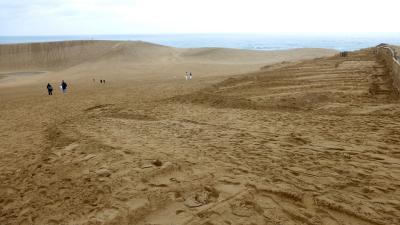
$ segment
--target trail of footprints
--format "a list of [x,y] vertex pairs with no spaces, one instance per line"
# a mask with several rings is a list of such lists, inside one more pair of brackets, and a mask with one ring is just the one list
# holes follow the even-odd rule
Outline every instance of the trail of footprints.
[[[326,142],[323,134],[320,139],[326,143],[322,145],[315,143],[318,139],[305,136],[300,132],[293,133],[281,127],[280,135],[276,136],[273,130],[266,130],[261,134],[253,133],[260,128],[247,127],[243,130],[232,129],[234,125],[213,124],[212,122],[195,122],[203,118],[174,120],[182,122],[140,120],[137,115],[133,120],[120,123],[119,128],[124,130],[133,125],[140,133],[121,135],[135,140],[125,142],[124,148],[146,136],[152,140],[152,148],[166,155],[153,157],[164,158],[172,154],[171,162],[161,167],[160,171],[154,172],[142,171],[143,183],[130,190],[136,190],[126,197],[132,215],[128,216],[131,224],[200,224],[204,225],[219,224],[349,224],[386,224],[374,211],[373,217],[361,211],[357,212],[339,197],[346,193],[335,192],[334,189],[324,190],[335,182],[339,185],[341,176],[349,177],[342,187],[352,192],[352,184],[357,188],[362,180],[356,180],[348,164],[353,159],[364,156],[354,151],[350,145],[342,145],[338,142]],[[301,78],[322,80],[313,75],[329,74],[332,68],[316,70],[313,66],[292,70]],[[350,88],[355,84],[343,86],[342,81],[352,69],[352,65],[338,60],[337,67],[344,68],[338,75],[324,81],[339,84],[343,88]],[[260,118],[260,113],[243,111],[236,115],[239,122],[243,122],[250,118],[257,118],[263,120],[267,127],[277,119],[276,114],[271,118]],[[369,71],[353,71],[347,82],[365,82],[357,87],[365,91],[371,83],[361,76],[368,76]],[[321,126],[315,126],[313,132],[330,135],[329,129],[335,129],[335,124],[324,124]],[[282,113],[279,118],[284,121],[297,120],[292,113]],[[150,153],[144,142],[142,157],[149,157]],[[314,183],[319,176],[331,178],[322,183]],[[154,128],[170,131],[164,133],[162,139]],[[218,114],[209,121],[224,121]],[[174,146],[166,148],[164,140],[169,140]],[[369,167],[364,167],[357,176],[362,176]],[[140,196],[138,189],[142,190],[142,198],[132,198],[132,196]],[[321,68],[332,66],[321,61]],[[103,137],[122,134],[110,132]],[[338,157],[335,161],[323,160],[327,158]],[[380,67],[374,64],[374,71],[380,71]],[[187,146],[177,150],[171,149],[179,146]],[[178,119],[189,115],[175,115]],[[206,114],[208,109],[198,109]],[[155,165],[150,165],[144,169],[151,169]],[[388,94],[378,91],[373,94]],[[223,116],[227,111],[220,110]],[[350,154],[343,153],[346,148]],[[370,65],[374,61],[364,63]],[[337,140],[337,135],[331,136]],[[224,167],[226,171],[220,172]],[[308,172],[306,168],[313,169]],[[314,115],[309,115],[311,120]]]
[[[51,148],[38,156],[37,164],[31,166],[31,187],[26,188],[27,202],[37,202],[20,210],[20,224],[84,224],[193,225],[252,225],[256,224],[287,225],[307,224],[311,225],[356,225],[399,224],[400,165],[394,149],[378,149],[382,141],[396,145],[400,134],[394,130],[382,139],[383,134],[379,127],[371,133],[371,128],[387,123],[400,123],[397,119],[376,116],[368,104],[384,104],[389,95],[382,67],[376,63],[370,52],[361,52],[344,59],[340,58],[320,59],[278,69],[284,77],[274,79],[268,84],[268,77],[260,77],[258,81],[267,83],[256,96],[279,102],[282,98],[270,97],[283,92],[288,92],[296,108],[273,110],[253,110],[245,108],[214,108],[198,104],[180,104],[168,102],[143,114],[139,107],[129,112],[122,112],[117,106],[104,104],[88,108],[83,115],[88,117],[72,123],[50,140]],[[295,93],[310,84],[315,84],[313,91],[323,93],[325,84],[362,99],[356,103],[337,94],[312,106],[315,111],[306,111],[303,106],[308,98],[298,98]],[[0,186],[0,194],[2,203],[16,197],[21,191],[7,186]],[[239,85],[239,94],[244,94],[253,99],[251,78],[243,78],[246,85]],[[11,201],[1,212],[3,216],[10,216],[14,205]],[[221,95],[235,89],[231,87],[218,87]],[[66,213],[62,216],[52,212],[52,208],[62,209]],[[287,84],[293,82],[293,77],[301,82],[288,89]],[[378,83],[372,86],[372,96],[368,94],[371,83]],[[360,116],[366,109],[372,111],[364,116]],[[341,102],[343,108],[331,106]],[[361,90],[360,94],[351,94],[355,90]],[[370,135],[367,141],[362,138],[366,134]]]

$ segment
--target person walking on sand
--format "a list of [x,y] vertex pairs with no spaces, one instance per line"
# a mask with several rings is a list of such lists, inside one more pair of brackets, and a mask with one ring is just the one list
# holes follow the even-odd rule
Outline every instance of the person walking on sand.
[[52,85],[49,83],[47,85],[48,95],[52,95],[53,89]]
[[189,80],[193,79],[192,78],[192,73],[190,72],[189,76]]
[[65,94],[67,90],[68,85],[67,84],[64,80],[62,80],[61,84],[60,88],[61,87],[63,93]]
[[188,72],[186,72],[185,79],[188,80]]

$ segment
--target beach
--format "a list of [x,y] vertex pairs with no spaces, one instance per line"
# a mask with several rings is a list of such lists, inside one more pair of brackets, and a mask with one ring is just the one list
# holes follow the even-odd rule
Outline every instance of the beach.
[[[170,225],[197,224],[202,225],[277,224],[292,225],[296,224],[353,225],[400,224],[400,116],[399,100],[392,89],[385,65],[377,58],[372,48],[352,52],[346,57],[340,57],[336,50],[314,48],[274,51],[257,51],[222,48],[177,48],[137,41],[65,41],[44,43],[0,45],[0,224],[107,224]],[[58,88],[62,79],[68,83],[67,93],[63,94]],[[46,83],[51,83],[55,88],[53,96],[47,96]],[[191,80],[185,80],[185,72],[194,74]]]

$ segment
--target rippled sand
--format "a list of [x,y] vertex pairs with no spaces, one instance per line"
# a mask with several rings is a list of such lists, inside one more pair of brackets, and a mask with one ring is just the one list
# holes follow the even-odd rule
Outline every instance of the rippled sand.
[[[0,216],[0,224],[204,224],[327,224],[400,224],[400,131],[399,102],[393,94],[383,64],[377,61],[371,50],[355,52],[346,57],[329,56],[336,52],[324,50],[309,50],[268,54],[214,49],[190,50],[158,48],[119,47],[124,44],[110,45],[116,52],[105,51],[102,57],[80,63],[68,62],[56,68],[47,68],[51,72],[12,83],[4,83],[0,90]],[[56,84],[64,78],[70,87],[66,96],[56,91],[54,96],[46,96],[45,86],[48,81]],[[186,70],[193,71],[194,79],[188,82],[183,77]],[[45,70],[47,66],[37,61],[36,69]],[[101,86],[98,79],[106,79],[107,83]],[[163,54],[160,61],[149,60]],[[134,55],[139,51],[143,61]],[[280,61],[288,62],[265,66]],[[305,58],[328,57],[310,60]]]

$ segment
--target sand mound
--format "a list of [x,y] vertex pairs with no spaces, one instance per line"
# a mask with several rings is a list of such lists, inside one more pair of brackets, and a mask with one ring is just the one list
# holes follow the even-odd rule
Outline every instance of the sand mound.
[[[294,61],[306,59],[310,59],[319,57],[332,55],[332,50],[328,49],[301,49],[278,51],[260,51],[242,50],[236,49],[214,48],[199,48],[197,49],[188,49],[183,52],[182,56],[188,60],[211,62],[230,63],[249,63],[254,64],[259,63],[276,63],[284,61]],[[268,62],[265,60],[269,58]]]
[[[291,109],[314,110],[325,107],[325,104],[330,104],[334,102],[342,102],[347,96],[347,87],[352,87],[357,84],[345,83],[354,81],[359,83],[359,79],[353,78],[354,73],[374,74],[379,66],[374,64],[373,58],[364,51],[356,53],[352,53],[350,57],[345,58],[336,56],[328,58],[311,60],[298,63],[283,63],[262,68],[261,72],[256,72],[249,75],[238,76],[234,78],[230,78],[222,82],[200,91],[180,96],[175,96],[170,100],[186,103],[200,104],[222,108],[263,109]],[[378,94],[391,93],[390,84],[390,79],[371,82],[369,88],[365,94]],[[344,83],[334,83],[339,79],[343,80]],[[352,92],[358,92],[353,87]]]
[[70,42],[35,43],[29,44],[0,45],[0,68],[3,70],[8,70],[12,71],[17,70],[24,70],[29,69],[44,70],[62,68],[80,63],[80,62],[92,59],[93,57],[97,57],[102,55],[110,49],[115,44],[111,42],[107,43],[102,41],[102,43],[89,41],[72,41]]
[[183,63],[187,62],[206,63],[233,63],[240,64],[249,63],[253,64],[262,63],[266,64],[279,61],[283,58],[290,60],[294,60],[318,57],[326,55],[331,55],[335,51],[320,49],[310,49],[269,52],[261,51],[253,51],[229,49],[179,49],[138,41],[66,41],[62,42],[37,43],[23,44],[0,45],[0,71],[43,70],[58,70],[84,63],[111,60],[117,60],[121,65],[126,64],[144,63],[156,65],[163,62],[168,63],[179,62]]
[[11,71],[31,69],[38,70],[59,70],[82,63],[90,61],[96,61],[102,59],[107,59],[113,57],[128,57],[128,59],[140,61],[144,59],[149,60],[158,59],[162,59],[165,55],[173,52],[172,48],[141,42],[128,42],[106,41],[65,41],[63,42],[35,43],[6,45],[0,45],[0,69],[4,71]]
[[70,41],[68,42],[58,42],[8,45],[0,45],[0,74],[44,71],[48,73],[30,78],[15,76],[8,80],[1,79],[0,86],[11,86],[37,84],[60,82],[60,80],[66,80],[77,83],[89,81],[93,78],[111,80],[119,80],[123,79],[129,81],[135,80],[164,78],[169,79],[182,79],[186,71],[194,72],[196,78],[237,74],[253,71],[267,65],[285,60],[292,61],[307,59],[335,54],[337,51],[320,49],[310,49],[279,51],[254,51],[231,49],[180,49],[137,41]]

